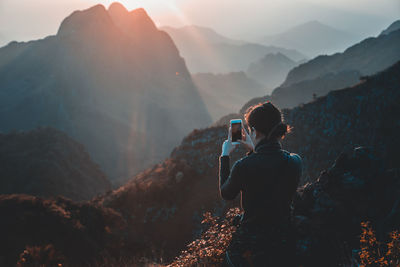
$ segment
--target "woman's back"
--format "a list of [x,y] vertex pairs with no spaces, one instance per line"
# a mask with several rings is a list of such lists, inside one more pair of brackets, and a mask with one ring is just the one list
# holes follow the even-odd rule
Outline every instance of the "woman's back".
[[242,166],[248,174],[243,184],[242,197],[242,204],[244,211],[243,223],[270,224],[279,223],[288,218],[290,205],[292,198],[295,193],[301,174],[301,161],[299,155],[289,153],[283,150],[278,142],[261,144],[254,153],[245,158]]
[[[241,168],[237,171],[240,175],[238,178],[240,188],[231,188],[233,192],[239,189],[242,193],[242,207],[244,211],[242,224],[269,225],[280,224],[289,217],[291,199],[295,193],[301,174],[301,158],[296,154],[290,154],[289,152],[282,150],[280,143],[277,141],[270,141],[262,140],[257,145],[254,152],[246,157],[242,158],[235,168]],[[224,190],[229,189],[229,187],[221,189]],[[221,192],[223,194],[228,192]]]

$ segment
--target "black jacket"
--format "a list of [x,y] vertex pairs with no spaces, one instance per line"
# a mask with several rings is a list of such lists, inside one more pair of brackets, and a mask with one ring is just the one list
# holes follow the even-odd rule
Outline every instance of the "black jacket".
[[228,200],[233,200],[241,191],[241,204],[244,211],[241,221],[243,225],[277,225],[289,219],[291,202],[299,182],[302,172],[302,165],[300,156],[296,154],[290,153],[282,149],[281,144],[277,141],[269,141],[263,138],[256,146],[253,152],[248,153],[246,156],[235,162],[230,173],[230,161],[229,156],[222,156],[218,159],[220,163],[219,176],[220,193],[223,199]]

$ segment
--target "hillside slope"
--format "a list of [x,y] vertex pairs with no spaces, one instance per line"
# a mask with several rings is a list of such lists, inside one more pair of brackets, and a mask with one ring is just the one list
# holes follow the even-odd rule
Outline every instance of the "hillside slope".
[[120,215],[114,211],[88,202],[78,203],[64,198],[48,199],[26,195],[0,195],[0,213],[2,217],[0,221],[0,234],[2,238],[0,245],[0,266],[16,266],[18,259],[22,266],[86,266],[102,259],[103,253],[107,252],[106,256],[118,256],[123,244],[123,239],[118,233],[126,227],[126,223]]
[[348,48],[342,53],[338,53],[328,56],[319,56],[311,60],[306,63],[302,64],[290,71],[282,87],[286,87],[301,81],[314,79],[329,73],[336,73],[344,71],[357,71],[364,75],[370,75],[383,70],[389,67],[400,60],[400,51],[398,48],[400,45],[400,31],[394,31],[386,35],[368,38]]
[[357,71],[341,71],[343,72],[325,74],[311,80],[304,80],[286,87],[282,86],[276,88],[269,97],[271,101],[281,108],[293,108],[301,104],[308,103],[317,97],[324,96],[331,91],[353,85],[355,85],[360,82],[361,74]]
[[[158,236],[153,239],[149,238],[148,242],[171,255],[184,248],[184,244],[197,235],[202,228],[200,224],[202,211],[211,211],[220,215],[227,207],[238,204],[222,201],[218,192],[218,158],[221,152],[221,146],[227,135],[227,124],[200,130],[195,130],[183,139],[181,144],[172,151],[169,159],[140,174],[129,183],[98,200],[105,205],[119,210],[134,225],[132,229],[139,229],[143,236]],[[400,100],[400,75],[400,62],[388,69],[369,78],[357,86],[332,92],[328,96],[319,98],[315,102],[290,110],[284,110],[286,121],[293,126],[293,132],[283,140],[283,147],[289,151],[299,153],[304,161],[304,176],[301,183],[313,180],[318,176],[320,171],[328,168],[342,151],[351,150],[357,146],[373,147],[388,169],[396,167],[400,164],[397,152],[400,148],[400,143],[396,138],[400,133],[399,123],[400,111],[397,104]],[[244,156],[245,151],[241,147],[232,154],[232,162]],[[171,230],[180,228],[179,233]]]
[[104,193],[112,188],[110,183],[102,172],[97,164],[93,163],[85,149],[82,145],[76,142],[63,133],[55,129],[49,128],[41,128],[26,132],[18,132],[6,134],[0,134],[0,194],[8,194],[21,193],[47,197],[60,195],[75,200],[87,200],[99,194]]

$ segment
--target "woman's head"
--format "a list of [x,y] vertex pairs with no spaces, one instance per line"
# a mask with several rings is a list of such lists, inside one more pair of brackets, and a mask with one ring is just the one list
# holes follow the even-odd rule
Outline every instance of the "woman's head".
[[270,102],[266,102],[255,105],[248,108],[244,116],[246,123],[251,130],[253,127],[260,136],[255,137],[253,133],[254,138],[261,139],[265,137],[269,139],[279,139],[283,137],[290,130],[287,124],[283,123],[282,119],[282,115],[279,109]]

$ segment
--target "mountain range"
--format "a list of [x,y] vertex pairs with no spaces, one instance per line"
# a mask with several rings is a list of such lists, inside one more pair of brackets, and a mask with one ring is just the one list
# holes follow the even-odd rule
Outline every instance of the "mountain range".
[[6,132],[13,130],[29,130],[39,126],[51,126],[65,132],[73,138],[85,145],[92,158],[114,182],[124,180],[150,165],[162,160],[181,139],[186,134],[194,128],[208,126],[211,122],[211,118],[187,69],[184,61],[170,37],[165,32],[158,30],[143,8],[129,11],[119,3],[113,3],[107,11],[104,6],[98,5],[86,10],[74,12],[61,23],[57,35],[25,43],[13,42],[0,49],[0,130]]
[[181,28],[163,27],[161,29],[167,32],[175,42],[181,54],[185,59],[191,73],[203,72],[216,73],[227,73],[247,70],[249,64],[260,59],[270,53],[277,53],[279,52],[296,61],[302,60],[306,58],[303,54],[294,49],[287,49],[275,46],[267,46],[259,44],[233,40],[218,34],[211,29],[195,26]]
[[317,21],[310,21],[305,23],[298,25],[283,32],[275,35],[266,36],[260,39],[259,42],[266,45],[272,45],[291,49],[295,49],[304,53],[308,57],[312,58],[316,56],[330,54],[342,51],[349,46],[359,40],[359,36],[354,35],[334,28]]
[[400,50],[398,49],[400,42],[400,31],[394,31],[389,34],[368,38],[348,48],[342,53],[337,53],[329,56],[323,55],[317,57],[291,70],[282,86],[285,87],[300,81],[313,79],[330,72],[335,73],[343,71],[354,70],[358,71],[363,75],[370,75],[382,70],[392,65],[398,61],[400,57]]
[[368,38],[346,49],[343,53],[339,53],[329,56],[319,56],[298,66],[293,68],[288,74],[285,81],[278,87],[273,90],[271,94],[251,100],[244,106],[248,106],[263,100],[269,100],[276,104],[281,108],[293,108],[300,104],[307,103],[318,97],[323,96],[333,90],[342,88],[348,86],[356,85],[363,77],[379,72],[392,65],[400,59],[400,30],[394,30],[386,34],[375,37]]

